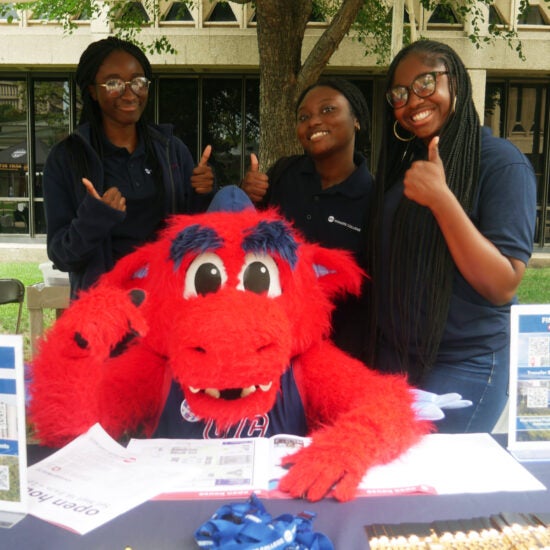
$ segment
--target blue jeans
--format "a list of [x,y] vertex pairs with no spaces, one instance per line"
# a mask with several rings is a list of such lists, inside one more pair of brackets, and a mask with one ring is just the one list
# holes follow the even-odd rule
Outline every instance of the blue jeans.
[[438,394],[454,392],[461,394],[462,398],[472,401],[474,405],[462,409],[444,410],[445,418],[434,423],[439,433],[462,433],[491,432],[499,418],[506,404],[508,397],[509,371],[509,346],[501,350],[471,359],[466,362],[456,363],[443,363],[439,362],[434,366],[420,385],[421,389]]

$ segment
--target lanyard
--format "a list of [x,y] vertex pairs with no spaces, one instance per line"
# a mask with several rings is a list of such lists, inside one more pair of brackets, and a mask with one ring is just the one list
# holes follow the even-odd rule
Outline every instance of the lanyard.
[[295,516],[291,514],[283,514],[273,519],[255,494],[251,495],[245,503],[234,503],[221,506],[210,519],[198,528],[195,533],[195,540],[201,548],[231,550],[334,550],[332,543],[324,534],[312,532],[312,521],[317,515],[312,512],[303,512]]

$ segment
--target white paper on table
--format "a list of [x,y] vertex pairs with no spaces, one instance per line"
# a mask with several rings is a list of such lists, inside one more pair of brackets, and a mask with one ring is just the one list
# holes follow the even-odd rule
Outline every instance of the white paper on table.
[[170,493],[172,499],[181,498],[199,498],[216,497],[220,498],[232,496],[247,495],[252,491],[259,492],[267,487],[269,439],[263,438],[225,439],[200,440],[192,439],[131,439],[127,448],[139,456],[145,458],[152,463],[156,461],[159,469],[164,472],[163,487],[159,486],[159,493]]
[[29,505],[29,513],[46,521],[57,524],[81,534],[86,533],[154,496],[158,493],[158,472],[144,460],[139,458],[112,439],[98,423],[86,433],[80,436],[58,451],[28,469]]
[[487,433],[474,434],[429,434],[395,461],[385,465],[372,468],[363,479],[358,490],[359,495],[367,496],[372,495],[414,493],[452,494],[544,490],[545,486],[539,481]]

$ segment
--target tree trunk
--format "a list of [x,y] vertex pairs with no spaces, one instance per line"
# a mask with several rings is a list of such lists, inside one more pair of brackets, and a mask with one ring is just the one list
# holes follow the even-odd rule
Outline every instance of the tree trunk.
[[294,105],[296,98],[297,77],[301,67],[301,59],[302,43],[306,25],[311,12],[312,0],[257,0],[256,5],[257,28],[260,74],[260,148],[259,152],[260,168],[264,171],[282,156],[298,152],[300,148],[295,135],[295,126]]
[[256,11],[260,72],[260,142],[259,151],[260,169],[265,172],[279,157],[301,152],[301,148],[296,138],[295,125],[295,102],[303,90],[318,79],[332,55],[352,25],[365,0],[342,0],[341,6],[329,25],[305,60],[302,65],[302,47],[306,26],[311,13],[313,0],[256,0]]

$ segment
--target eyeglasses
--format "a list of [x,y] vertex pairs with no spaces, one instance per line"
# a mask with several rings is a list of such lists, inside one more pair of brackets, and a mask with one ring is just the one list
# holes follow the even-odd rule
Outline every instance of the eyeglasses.
[[119,97],[124,94],[127,86],[129,86],[133,93],[139,96],[144,96],[147,92],[150,84],[150,80],[143,76],[138,76],[129,81],[124,81],[119,78],[112,78],[103,83],[97,85],[105,88],[106,93],[111,97]]
[[448,74],[448,71],[431,71],[417,76],[409,87],[403,86],[396,86],[387,91],[386,96],[388,103],[395,109],[399,109],[405,106],[408,102],[410,90],[411,91],[420,98],[425,98],[434,94],[436,90],[436,80],[438,75]]

